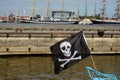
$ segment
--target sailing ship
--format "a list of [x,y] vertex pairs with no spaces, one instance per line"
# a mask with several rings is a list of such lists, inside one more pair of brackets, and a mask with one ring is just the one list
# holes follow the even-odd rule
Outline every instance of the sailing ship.
[[[37,19],[24,20],[20,20],[21,23],[28,23],[41,24],[77,24],[80,22],[76,19],[73,19],[73,17],[75,13],[76,12],[70,11],[65,11],[64,8],[64,0],[62,2],[62,10],[55,11],[51,11],[52,14],[51,17],[52,15],[51,19],[48,15],[48,14],[50,11],[49,6],[50,8],[50,0],[47,0],[47,7],[48,5],[47,10],[47,15],[48,16]],[[32,16],[33,14],[33,19],[34,17],[34,11],[33,12]],[[57,18],[54,16],[57,15]],[[34,5],[35,7],[35,2]],[[68,15],[67,17],[65,16]],[[33,7],[33,11],[34,9]]]
[[[52,17],[51,18],[47,17],[48,18],[43,17],[39,19],[33,20],[20,20],[22,24],[23,23],[29,23],[42,24],[78,24],[79,22],[79,21],[75,19],[71,19],[71,15],[75,13],[71,11],[52,11]],[[62,15],[61,18],[55,18],[55,14],[59,14]],[[70,16],[67,18],[63,18],[64,14],[68,14]]]
[[92,23],[95,24],[120,24],[120,21],[114,20],[101,20],[95,19],[91,19]]
[[117,20],[106,20],[104,16],[105,14],[106,0],[103,0],[103,4],[102,13],[102,19],[91,19],[92,23],[95,24],[120,24],[120,20],[118,19],[120,15],[119,11],[120,13],[120,1],[118,0],[117,2],[116,15],[115,13],[116,19]]

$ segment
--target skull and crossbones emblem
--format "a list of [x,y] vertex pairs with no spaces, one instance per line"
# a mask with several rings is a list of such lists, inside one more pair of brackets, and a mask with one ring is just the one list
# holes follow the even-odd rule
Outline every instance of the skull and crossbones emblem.
[[67,42],[63,42],[60,44],[60,48],[62,52],[64,55],[64,56],[69,57],[70,57],[71,53],[70,49],[71,51],[71,44],[70,43],[66,41]]
[[[59,62],[65,62],[64,63],[60,65],[63,68],[66,64],[69,63],[71,60],[81,60],[82,58],[81,55],[77,57],[75,57],[78,52],[78,51],[75,50],[72,56],[71,56],[71,48],[72,47],[70,43],[66,41],[65,42],[63,42],[60,44],[60,48],[62,53],[63,53],[64,56],[66,56],[66,57],[70,57],[69,59],[61,59],[61,58],[58,58],[58,60]],[[70,57],[71,56],[71,57]]]

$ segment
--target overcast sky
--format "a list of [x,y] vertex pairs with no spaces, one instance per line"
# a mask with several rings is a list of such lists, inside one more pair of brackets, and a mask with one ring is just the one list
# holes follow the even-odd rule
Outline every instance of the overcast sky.
[[[33,6],[33,0],[1,0],[0,3],[0,15],[4,15],[6,13],[7,15],[11,13],[15,14],[16,15],[18,14],[18,10],[21,10],[21,15],[30,15],[32,14],[32,10],[31,9]],[[78,13],[78,6],[79,8],[79,12],[80,10],[79,14],[81,15],[85,15],[85,0],[64,0],[65,5],[64,8],[65,10],[72,11],[74,10],[76,13],[77,15]],[[94,15],[94,6],[95,6],[94,4],[96,3],[96,13],[101,13],[102,5],[102,0],[87,0],[88,10],[88,15]],[[47,5],[46,0],[36,0],[35,9],[36,7],[35,14],[41,14],[39,15],[44,16],[46,15],[46,11]],[[106,4],[106,16],[109,17],[113,17],[115,13],[116,4],[117,0],[105,0],[107,1]],[[50,9],[53,10],[60,10],[62,7],[62,0],[50,0]]]

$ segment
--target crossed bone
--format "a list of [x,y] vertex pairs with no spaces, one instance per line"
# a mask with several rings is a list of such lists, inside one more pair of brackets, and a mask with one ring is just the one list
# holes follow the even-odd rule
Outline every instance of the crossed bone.
[[[78,53],[78,51],[74,51],[74,54],[69,59],[60,59],[59,57],[58,60],[59,62],[67,61],[60,65],[63,68],[67,63],[70,62],[71,60],[78,60],[78,59],[82,59],[81,55],[79,57],[75,57],[76,54]],[[74,57],[75,57],[75,58]]]

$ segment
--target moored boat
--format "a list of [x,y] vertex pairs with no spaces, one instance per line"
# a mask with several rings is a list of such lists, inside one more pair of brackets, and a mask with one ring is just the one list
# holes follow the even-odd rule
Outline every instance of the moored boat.
[[101,13],[101,19],[91,19],[92,23],[95,24],[120,24],[120,18],[119,20],[120,12],[119,14],[120,10],[119,8],[120,4],[120,1],[118,0],[117,3],[116,13],[115,14],[116,18],[112,19],[109,20],[105,18],[105,14],[106,6],[106,0],[101,1],[103,2],[103,8],[101,9],[102,13],[101,11],[102,15]]
[[[73,16],[72,16],[75,13],[70,11],[52,11],[52,17],[42,17],[37,19],[31,19],[31,20],[20,20],[21,23],[34,23],[34,24],[78,24],[80,22],[77,19],[73,19]],[[68,15],[68,16],[65,16],[65,15]],[[57,15],[57,17],[55,15]],[[58,15],[59,14],[59,15]],[[59,16],[59,17],[58,17]]]
[[114,20],[103,20],[91,19],[92,23],[95,24],[120,24],[120,21]]
[[40,24],[78,24],[80,22],[78,21],[74,21],[62,20],[54,21],[56,20],[20,20],[21,23],[27,23]]

